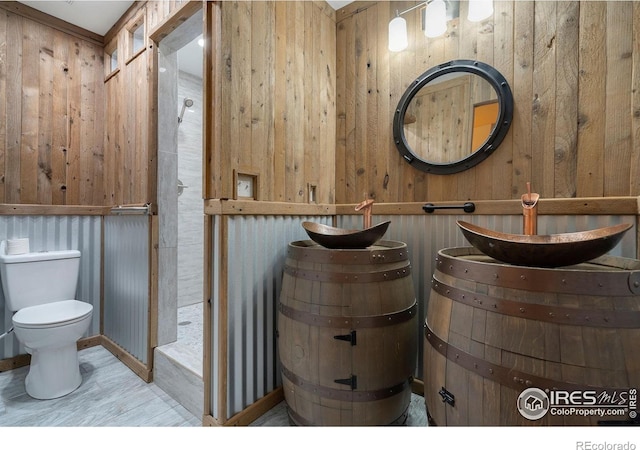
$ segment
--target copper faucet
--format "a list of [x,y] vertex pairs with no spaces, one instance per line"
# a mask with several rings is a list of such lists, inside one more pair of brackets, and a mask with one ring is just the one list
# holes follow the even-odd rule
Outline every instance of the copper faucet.
[[371,227],[372,206],[375,200],[371,199],[367,199],[355,206],[355,211],[359,211],[362,210],[363,214],[363,229],[367,229]]
[[527,194],[523,194],[521,197],[521,201],[523,209],[523,235],[533,235],[537,234],[537,203],[539,199],[539,194],[531,192],[531,186],[530,182],[527,182]]

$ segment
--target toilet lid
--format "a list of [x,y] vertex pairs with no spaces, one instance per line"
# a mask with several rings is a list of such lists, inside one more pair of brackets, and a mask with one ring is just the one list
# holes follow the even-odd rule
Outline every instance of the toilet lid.
[[93,307],[91,304],[75,300],[65,300],[34,306],[24,308],[15,313],[13,320],[14,325],[23,328],[46,328],[54,326],[58,326],[79,321],[85,318],[92,313]]

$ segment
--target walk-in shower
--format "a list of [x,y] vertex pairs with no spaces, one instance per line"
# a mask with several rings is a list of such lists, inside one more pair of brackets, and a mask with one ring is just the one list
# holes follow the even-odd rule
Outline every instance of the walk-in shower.
[[190,98],[184,98],[183,104],[182,107],[180,114],[178,118],[178,123],[182,123],[184,114],[186,109],[192,107],[194,103],[192,99]]

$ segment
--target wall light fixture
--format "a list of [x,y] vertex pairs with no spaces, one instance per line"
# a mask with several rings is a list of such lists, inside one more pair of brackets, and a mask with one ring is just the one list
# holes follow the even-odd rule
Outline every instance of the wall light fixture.
[[[427,0],[405,10],[400,12],[396,11],[396,16],[389,22],[389,50],[393,52],[398,52],[408,48],[407,24],[405,19],[401,16],[411,11],[421,8],[423,29],[425,36],[431,38],[437,37],[443,35],[447,29],[447,4],[456,3],[449,0]],[[468,0],[469,5],[467,20],[475,22],[485,20],[493,14],[493,0]]]
[[467,17],[469,21],[478,22],[486,19],[493,14],[493,0],[469,0],[468,16]]

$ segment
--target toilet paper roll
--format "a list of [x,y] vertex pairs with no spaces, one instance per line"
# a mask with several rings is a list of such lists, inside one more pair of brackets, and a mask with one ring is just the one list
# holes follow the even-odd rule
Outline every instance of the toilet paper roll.
[[21,238],[19,239],[10,239],[7,241],[6,252],[9,255],[17,255],[22,254],[29,253],[30,249],[29,244],[29,238]]

